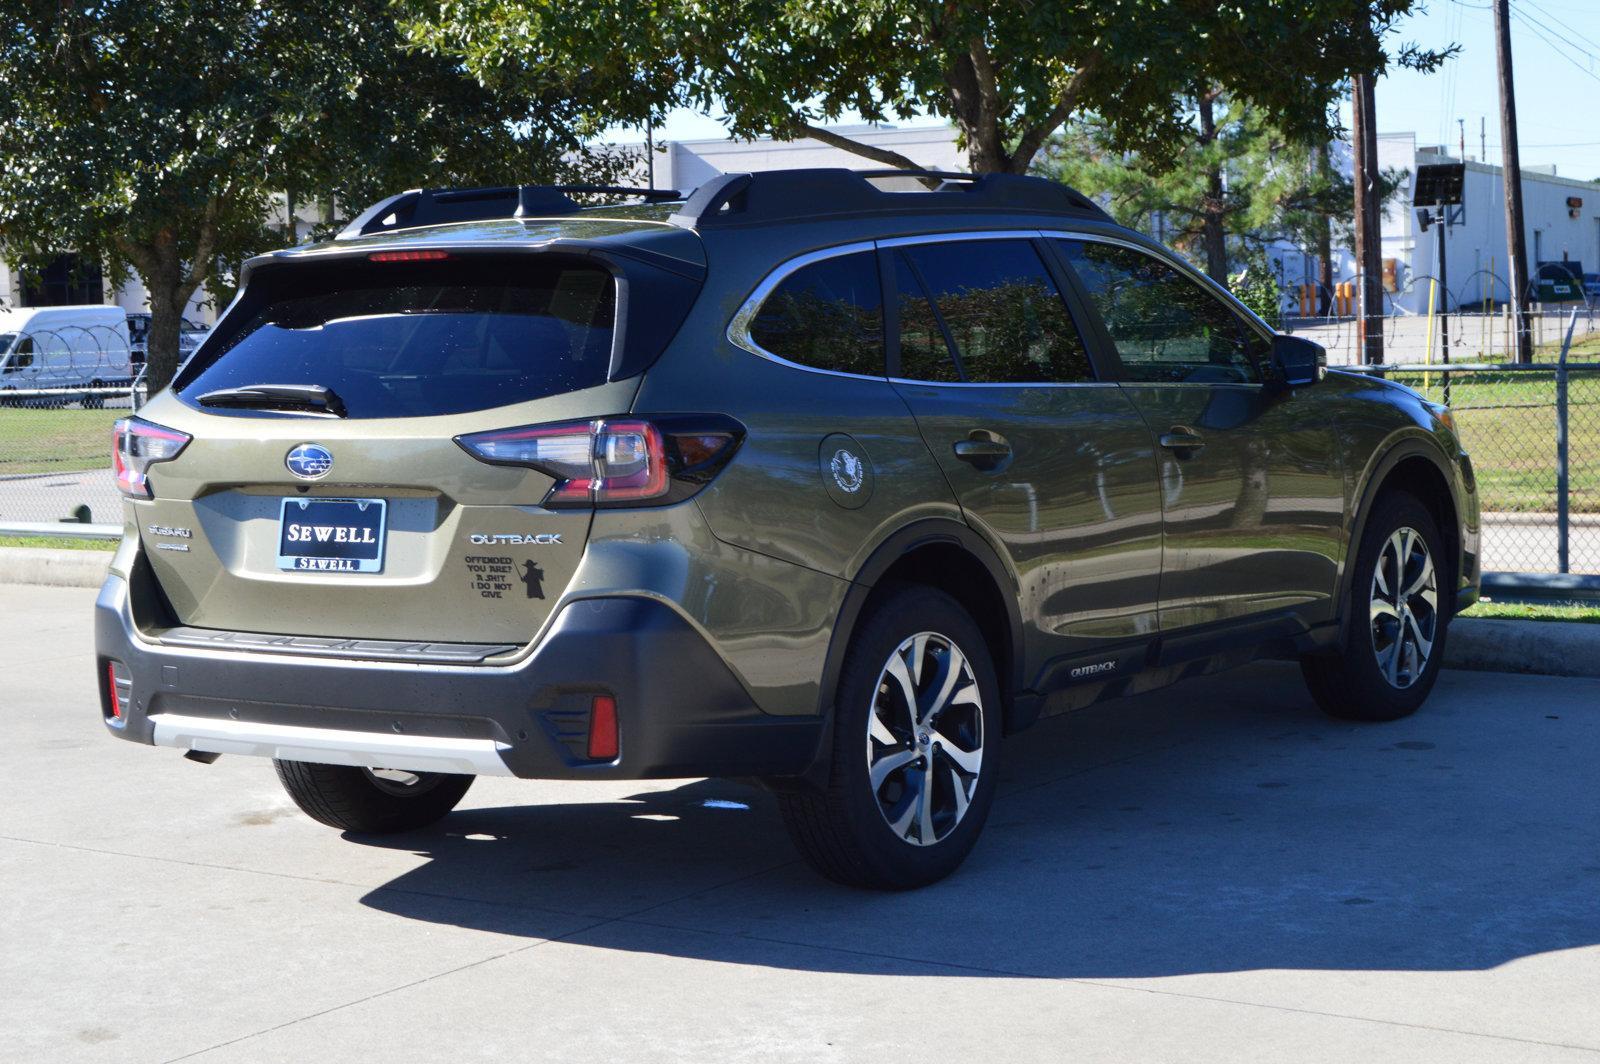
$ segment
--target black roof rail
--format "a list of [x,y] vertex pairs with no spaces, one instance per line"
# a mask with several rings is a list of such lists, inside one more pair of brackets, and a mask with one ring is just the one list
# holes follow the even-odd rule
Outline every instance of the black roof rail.
[[650,189],[607,185],[571,184],[563,185],[532,185],[453,189],[410,189],[372,204],[341,231],[336,238],[342,240],[438,224],[570,214],[585,208],[570,196],[592,194],[638,197],[648,201],[669,201],[682,199],[684,194],[674,189]]
[[[719,175],[697,188],[670,221],[689,228],[822,219],[832,217],[892,212],[917,213],[939,209],[1070,213],[1110,222],[1110,216],[1090,199],[1068,186],[1043,178],[997,173],[977,174],[908,169],[858,170],[817,168]],[[884,191],[870,182],[887,178],[911,178],[933,188],[923,192]]]

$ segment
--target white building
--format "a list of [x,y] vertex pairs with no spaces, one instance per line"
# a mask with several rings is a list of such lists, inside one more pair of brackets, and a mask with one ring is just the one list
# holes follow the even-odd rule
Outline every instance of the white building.
[[[100,303],[119,306],[131,312],[149,312],[149,292],[135,273],[116,285],[104,278],[99,266],[83,264],[75,254],[65,252],[39,276],[27,277],[23,271],[5,259],[0,248],[0,306],[11,308],[59,305]],[[320,219],[319,207],[312,203],[297,204],[294,237],[290,238],[285,195],[275,199],[269,221],[291,243],[303,238]],[[203,286],[191,299],[183,315],[187,320],[206,325],[213,324],[219,311]]]
[[[1490,299],[1504,304],[1510,296],[1502,168],[1467,159],[1462,219],[1446,229],[1447,276],[1450,306]],[[1556,176],[1553,168],[1522,168],[1525,248],[1530,275],[1540,263],[1568,263],[1573,271],[1600,272],[1600,184]],[[1399,269],[1394,303],[1408,312],[1427,313],[1431,278],[1438,277],[1437,230],[1421,231],[1412,202],[1413,190],[1410,176],[1385,210],[1382,229],[1383,257],[1395,260]],[[1391,133],[1378,136],[1379,168],[1402,170],[1413,176],[1419,165],[1461,161],[1444,147],[1417,145],[1414,133]]]
[[[762,138],[745,142],[727,139],[663,142],[657,146],[654,178],[656,187],[688,191],[717,174],[799,168],[830,167],[853,169],[884,168],[866,157],[807,138],[789,141]],[[957,147],[955,129],[944,125],[901,129],[891,126],[834,127],[837,133],[870,145],[899,153],[926,169],[948,171],[967,171],[968,163],[965,152]]]

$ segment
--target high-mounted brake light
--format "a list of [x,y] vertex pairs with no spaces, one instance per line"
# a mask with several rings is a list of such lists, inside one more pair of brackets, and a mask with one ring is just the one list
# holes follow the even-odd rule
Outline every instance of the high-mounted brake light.
[[732,456],[744,434],[741,425],[723,416],[677,416],[666,419],[611,418],[482,432],[456,437],[456,442],[479,460],[493,464],[525,466],[557,478],[542,503],[547,507],[620,506],[677,502],[692,495],[721,469]]
[[436,250],[412,250],[404,251],[375,252],[369,255],[367,260],[377,263],[436,261],[445,260],[451,257],[448,252]]
[[152,497],[147,476],[150,465],[176,458],[192,438],[188,434],[160,426],[136,417],[117,420],[115,424],[112,461],[116,484],[121,492],[130,498],[147,499]]

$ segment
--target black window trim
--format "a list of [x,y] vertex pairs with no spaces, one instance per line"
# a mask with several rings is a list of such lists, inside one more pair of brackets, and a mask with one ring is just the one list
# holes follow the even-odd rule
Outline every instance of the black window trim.
[[1277,333],[1225,288],[1196,268],[1158,245],[1149,245],[1100,233],[1081,230],[1048,230],[1038,234],[1048,249],[1047,260],[1057,264],[1067,278],[1072,293],[1071,302],[1082,306],[1093,334],[1092,355],[1096,357],[1096,364],[1108,363],[1111,375],[1105,378],[1141,387],[1172,387],[1203,388],[1228,387],[1261,389],[1269,383],[1271,369],[1247,351],[1246,355],[1255,367],[1258,379],[1254,381],[1211,382],[1201,381],[1127,381],[1117,349],[1098,311],[1094,308],[1080,277],[1055,245],[1057,240],[1074,240],[1118,246],[1149,256],[1174,269],[1181,275],[1195,282],[1270,345]]

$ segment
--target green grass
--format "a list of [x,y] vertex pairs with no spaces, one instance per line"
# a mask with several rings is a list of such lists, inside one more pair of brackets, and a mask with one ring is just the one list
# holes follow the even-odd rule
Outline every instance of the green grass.
[[[1432,400],[1450,403],[1464,447],[1470,453],[1479,483],[1481,509],[1486,512],[1553,513],[1556,509],[1555,453],[1556,419],[1554,374],[1484,373],[1463,374],[1452,379],[1447,399],[1441,374],[1411,372],[1391,374],[1390,378],[1418,390]],[[1568,401],[1569,504],[1573,513],[1600,513],[1600,372],[1581,372],[1569,376]]]
[[119,541],[58,536],[16,536],[0,535],[0,547],[13,547],[87,550],[111,552],[117,548]]
[[1469,618],[1513,619],[1524,620],[1568,621],[1600,624],[1600,605],[1507,603],[1481,601],[1460,615]]
[[44,409],[17,407],[0,407],[0,475],[71,472],[109,467],[112,424],[128,412],[111,409],[85,410],[76,408]]

